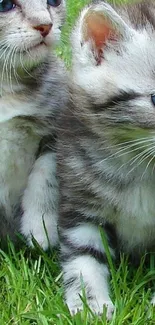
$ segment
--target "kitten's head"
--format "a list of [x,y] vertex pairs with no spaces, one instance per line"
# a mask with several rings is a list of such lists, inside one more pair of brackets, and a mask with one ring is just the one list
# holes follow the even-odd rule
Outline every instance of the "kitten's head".
[[[155,10],[154,5],[150,2],[148,6],[145,2],[130,8],[124,7],[116,8],[116,10],[108,4],[103,2],[89,6],[83,10],[74,30],[72,35],[73,55],[73,75],[75,83],[83,89],[89,103],[89,112],[87,109],[87,119],[100,133],[109,130],[109,134],[113,135],[115,139],[118,137],[120,141],[141,137],[145,137],[153,132],[155,138],[155,27]],[[129,13],[133,10],[136,18],[131,21]]]
[[21,68],[25,66],[31,66],[36,65],[44,59],[49,51],[50,47],[60,38],[60,28],[63,22],[65,14],[65,9],[64,0],[0,0],[0,64],[5,71],[6,67],[17,67]]

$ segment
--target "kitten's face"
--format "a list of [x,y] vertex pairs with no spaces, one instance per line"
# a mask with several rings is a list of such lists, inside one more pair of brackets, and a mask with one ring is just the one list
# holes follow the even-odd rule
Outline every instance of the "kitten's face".
[[73,33],[73,69],[75,78],[75,82],[83,88],[90,104],[90,110],[87,116],[88,121],[92,123],[93,127],[100,132],[107,130],[117,138],[117,133],[122,134],[122,140],[128,140],[139,137],[144,137],[153,133],[153,137],[155,137],[155,44],[155,31],[153,27],[149,22],[137,31],[126,18],[127,23],[109,6],[105,4],[100,5],[92,6],[84,10],[76,27]]
[[52,44],[60,38],[60,28],[64,20],[65,12],[64,0],[0,0],[0,64],[4,66],[4,62],[8,61],[11,66],[19,67],[23,65],[24,66],[29,64],[31,65],[36,64],[44,59],[48,52]]

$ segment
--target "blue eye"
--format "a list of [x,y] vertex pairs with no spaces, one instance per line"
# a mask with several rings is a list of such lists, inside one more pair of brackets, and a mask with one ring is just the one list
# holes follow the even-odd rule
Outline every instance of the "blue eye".
[[0,0],[0,12],[6,12],[14,8],[15,6],[15,5],[12,0]]
[[155,94],[153,94],[152,96],[151,94],[151,99],[154,106],[155,106]]
[[60,5],[62,0],[47,0],[47,4],[51,6],[56,7]]

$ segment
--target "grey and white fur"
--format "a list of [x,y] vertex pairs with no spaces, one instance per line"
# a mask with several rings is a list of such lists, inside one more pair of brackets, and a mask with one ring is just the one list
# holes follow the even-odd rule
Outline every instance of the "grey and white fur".
[[[137,259],[146,251],[150,251],[155,245],[155,82],[155,8],[154,1],[147,1],[134,5],[111,6],[107,3],[101,2],[86,7],[82,12],[72,34],[72,41],[73,63],[70,86],[70,102],[68,107],[58,123],[60,129],[58,151],[58,173],[60,181],[60,220],[61,260],[65,290],[65,299],[72,314],[83,308],[81,297],[83,285],[90,307],[97,313],[102,313],[103,305],[107,305],[107,318],[111,318],[114,309],[114,305],[110,298],[108,281],[109,273],[105,251],[100,234],[99,225],[103,227],[106,234],[112,257],[115,258],[117,252],[121,251],[131,255]],[[155,304],[155,298],[151,301]]]
[[49,243],[53,246],[57,241],[57,225],[58,187],[56,177],[55,144],[55,121],[67,98],[66,81],[66,73],[63,65],[56,57],[54,53],[54,46],[60,37],[60,28],[65,18],[65,1],[53,0],[20,0],[13,2],[5,0],[1,2],[0,7],[0,101],[0,239],[3,247],[7,237],[17,243],[19,231],[26,237],[28,244],[32,245],[33,236],[43,248],[47,249]]

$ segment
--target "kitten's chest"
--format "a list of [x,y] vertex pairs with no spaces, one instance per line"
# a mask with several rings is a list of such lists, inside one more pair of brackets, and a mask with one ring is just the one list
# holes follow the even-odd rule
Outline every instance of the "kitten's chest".
[[0,197],[9,196],[10,200],[14,200],[16,196],[20,195],[24,189],[26,185],[28,176],[31,170],[34,163],[36,154],[40,139],[37,135],[33,130],[32,126],[28,125],[21,121],[14,119],[13,120],[0,124]]
[[155,181],[152,179],[150,182],[136,185],[128,188],[121,193],[120,200],[118,206],[118,211],[116,221],[116,227],[118,234],[120,238],[124,244],[125,250],[130,252],[133,248],[137,247],[141,250],[145,249],[155,243]]

